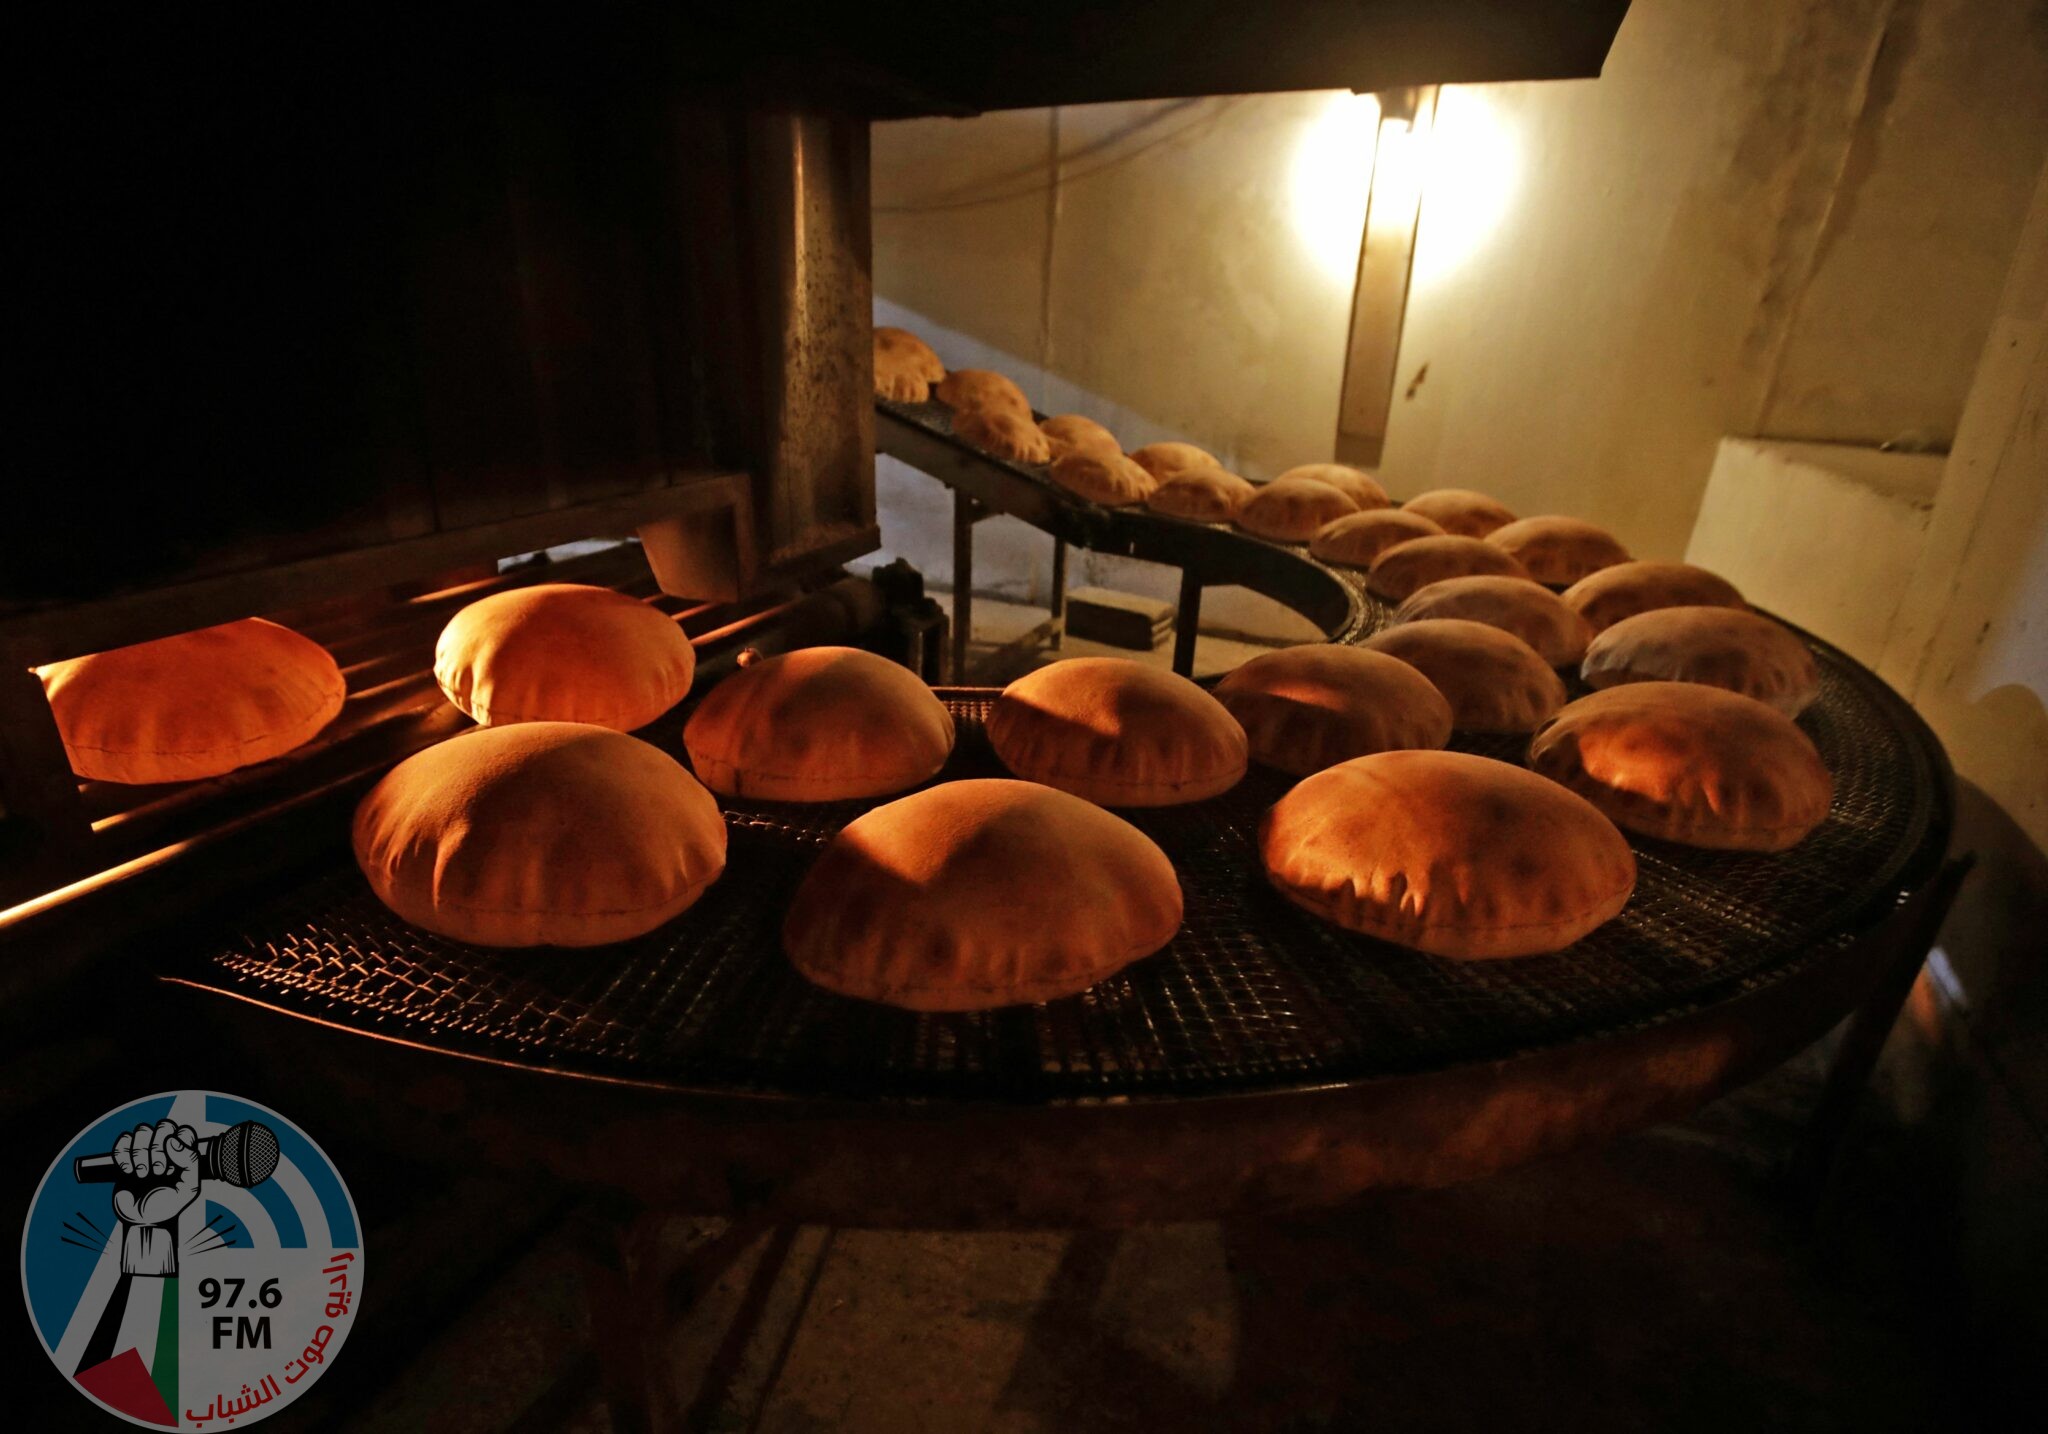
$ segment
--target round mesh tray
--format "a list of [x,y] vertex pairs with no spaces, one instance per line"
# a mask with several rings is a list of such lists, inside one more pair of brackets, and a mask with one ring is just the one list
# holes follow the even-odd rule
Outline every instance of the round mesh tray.
[[[1185,926],[1166,949],[1079,997],[979,1014],[916,1014],[841,998],[807,984],[780,953],[779,920],[814,852],[868,802],[812,807],[726,803],[731,841],[727,873],[690,912],[642,940],[588,951],[488,952],[424,934],[389,915],[350,866],[256,910],[185,979],[293,1012],[442,1049],[556,1070],[760,1095],[1049,1102],[1273,1090],[1444,1067],[1653,1024],[1785,976],[1827,943],[1846,940],[1891,907],[1901,880],[1946,839],[1940,758],[1907,708],[1863,669],[1822,647],[1823,698],[1801,719],[1837,778],[1829,820],[1794,851],[1779,855],[1703,852],[1636,838],[1640,881],[1626,911],[1586,939],[1555,955],[1475,964],[1443,960],[1335,930],[1285,902],[1265,884],[1253,842],[1258,820],[1289,782],[1259,768],[1228,795],[1186,807],[1124,813],[1172,857],[1186,894]],[[959,724],[959,747],[941,779],[1000,774],[981,727],[992,692],[942,690]],[[1454,747],[1518,762],[1522,740],[1460,738]]]

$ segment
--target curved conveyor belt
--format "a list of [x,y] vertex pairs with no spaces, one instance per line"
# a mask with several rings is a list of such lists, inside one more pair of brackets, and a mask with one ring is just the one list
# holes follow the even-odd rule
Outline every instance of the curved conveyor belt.
[[[1564,952],[1519,960],[1461,964],[1336,931],[1280,899],[1264,883],[1254,845],[1258,819],[1289,783],[1258,768],[1234,791],[1202,804],[1128,814],[1175,860],[1187,898],[1185,927],[1166,950],[1076,998],[978,1014],[920,1014],[853,1002],[806,984],[779,953],[779,916],[817,848],[864,807],[728,803],[729,870],[694,909],[644,939],[594,951],[488,952],[437,939],[392,918],[348,864],[282,896],[195,952],[172,979],[236,1000],[207,1002],[271,1059],[374,1117],[383,1135],[505,1163],[534,1162],[704,1211],[765,1205],[791,1217],[874,1225],[1082,1224],[1184,1218],[1331,1200],[1373,1185],[1442,1183],[1685,1110],[1767,1068],[1834,1025],[1919,938],[1951,826],[1951,780],[1939,743],[1875,675],[1817,640],[1824,695],[1801,719],[1837,777],[1831,816],[1806,842],[1782,856],[1702,851],[1636,838],[1640,884],[1623,915]],[[1237,581],[1301,609],[1339,639],[1362,637],[1384,614],[1350,577],[1240,533],[1073,502],[1032,472],[966,451],[937,420],[891,405],[883,408],[884,449],[1068,541],[1173,563],[1194,554],[1206,581]],[[981,730],[988,689],[944,689],[961,737],[945,779],[999,772]],[[1518,761],[1521,742],[1460,736],[1453,746]],[[678,752],[679,713],[644,734]]]

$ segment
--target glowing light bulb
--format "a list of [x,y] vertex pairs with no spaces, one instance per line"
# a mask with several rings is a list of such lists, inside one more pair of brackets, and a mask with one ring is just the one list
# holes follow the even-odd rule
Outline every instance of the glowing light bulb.
[[1378,121],[1378,103],[1372,96],[1339,93],[1330,96],[1297,141],[1288,169],[1289,215],[1297,240],[1318,270],[1334,284],[1348,285],[1355,275],[1368,195],[1373,179],[1374,132]]
[[1450,276],[1482,248],[1507,215],[1522,177],[1520,147],[1512,126],[1494,102],[1473,89],[1453,86],[1440,91],[1433,126],[1426,142],[1421,216],[1410,286],[1424,289]]

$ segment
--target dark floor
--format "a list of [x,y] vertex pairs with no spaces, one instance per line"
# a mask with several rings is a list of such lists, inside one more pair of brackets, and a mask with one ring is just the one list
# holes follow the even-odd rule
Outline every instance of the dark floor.
[[[2000,1426],[1990,1394],[1959,1403],[1977,1384],[1944,1341],[1954,1322],[1926,1288],[1883,1134],[1866,1123],[1838,1208],[1813,1236],[1769,1180],[1815,1092],[1812,1056],[1686,1122],[1456,1190],[1380,1198],[1311,1218],[1083,1234],[906,1235],[810,1228],[766,1234],[743,1249],[693,1310],[671,1353],[677,1399],[704,1429],[741,1431],[1449,1430],[1909,1430]],[[557,1195],[478,1175],[441,1182],[367,1236],[378,1285],[344,1356],[314,1392],[265,1426],[285,1430],[594,1432],[610,1429],[588,1348],[577,1241],[588,1211]],[[721,1222],[676,1220],[668,1235],[680,1243],[716,1237]]]

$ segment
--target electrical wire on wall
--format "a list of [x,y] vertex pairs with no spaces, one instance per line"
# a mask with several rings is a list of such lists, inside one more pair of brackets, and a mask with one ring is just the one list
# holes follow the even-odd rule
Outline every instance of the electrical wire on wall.
[[[923,201],[872,206],[875,214],[906,215],[934,213],[1005,203],[1042,194],[1063,184],[1077,182],[1123,165],[1160,146],[1202,134],[1243,101],[1241,96],[1219,99],[1199,98],[1175,102],[1156,109],[1118,130],[1062,156],[1055,152],[1052,175],[1039,164],[984,178],[976,183],[993,187]],[[1150,135],[1143,143],[1116,153],[1118,146],[1141,135]],[[1157,133],[1150,133],[1177,118],[1181,121]],[[1106,156],[1092,164],[1076,164],[1097,156]],[[1057,108],[1052,123],[1057,134]]]
[[[1038,368],[1041,373],[1051,373],[1053,360],[1053,284],[1056,246],[1062,203],[1061,108],[1055,106],[1048,108],[1048,157],[1049,181],[1046,187],[1044,234],[1041,258],[1041,294],[1038,329]],[[1046,396],[1040,395],[1040,403],[1048,402]]]

